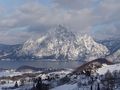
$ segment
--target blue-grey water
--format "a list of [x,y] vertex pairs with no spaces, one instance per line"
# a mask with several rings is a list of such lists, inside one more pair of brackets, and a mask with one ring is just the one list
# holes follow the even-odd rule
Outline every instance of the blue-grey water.
[[21,60],[22,61],[18,60],[20,61],[0,61],[0,68],[13,69],[15,69],[21,66],[27,65],[30,66],[41,68],[51,68],[56,69],[71,68],[75,68],[81,65],[83,62],[77,61],[57,61],[43,60],[31,60],[27,61]]

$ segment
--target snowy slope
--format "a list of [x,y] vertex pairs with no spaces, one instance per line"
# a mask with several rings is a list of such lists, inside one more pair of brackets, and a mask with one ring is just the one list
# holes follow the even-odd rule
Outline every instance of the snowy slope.
[[96,43],[93,39],[93,38],[87,35],[82,35],[84,36],[77,35],[72,32],[67,30],[68,29],[64,27],[60,25],[57,27],[51,32],[35,40],[29,39],[31,40],[26,41],[23,46],[19,53],[19,55],[32,55],[36,57],[42,58],[46,58],[61,59],[74,60],[93,59],[103,57],[108,54],[109,54],[109,50],[104,45]]
[[113,65],[104,65],[100,68],[97,70],[97,73],[104,75],[108,70],[111,72],[115,71],[115,70],[119,71],[120,69],[120,64],[115,64]]
[[[68,84],[62,85],[52,89],[50,90],[90,90],[90,86],[89,85],[87,86],[78,87],[77,84],[77,83],[73,84]],[[93,90],[95,90],[94,88]]]
[[69,84],[65,84],[65,85],[60,86],[53,89],[50,90],[77,90],[77,84],[72,84],[74,85]]

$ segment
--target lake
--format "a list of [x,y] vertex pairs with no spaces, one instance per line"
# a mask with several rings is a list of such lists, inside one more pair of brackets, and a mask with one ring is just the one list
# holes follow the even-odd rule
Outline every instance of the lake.
[[28,61],[20,60],[22,61],[18,60],[20,61],[0,61],[0,68],[13,69],[15,69],[21,66],[25,65],[41,68],[49,68],[56,69],[60,69],[63,68],[61,69],[66,68],[75,68],[81,65],[83,62],[77,61],[58,61],[44,60],[32,60]]

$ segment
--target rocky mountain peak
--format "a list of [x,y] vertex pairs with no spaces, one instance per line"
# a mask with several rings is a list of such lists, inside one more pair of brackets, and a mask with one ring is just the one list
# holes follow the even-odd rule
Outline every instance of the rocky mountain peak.
[[41,37],[33,41],[27,40],[23,46],[22,50],[19,52],[22,52],[22,54],[29,54],[41,58],[45,57],[49,58],[66,60],[82,60],[87,58],[87,59],[92,57],[96,58],[100,57],[99,58],[104,56],[108,54],[109,51],[108,50],[105,46],[94,41],[92,37],[87,35],[87,34],[82,36],[77,35],[74,33],[70,31],[65,27],[61,25],[58,25],[52,32]]

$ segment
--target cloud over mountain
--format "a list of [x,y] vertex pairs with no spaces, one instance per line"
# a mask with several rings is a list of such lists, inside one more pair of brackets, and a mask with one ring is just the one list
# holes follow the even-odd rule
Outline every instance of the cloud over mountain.
[[[118,0],[71,0],[46,0],[46,3],[44,4],[41,2],[44,0],[29,0],[31,1],[24,2],[24,3],[19,5],[12,10],[9,11],[7,7],[6,9],[7,9],[5,13],[3,13],[0,19],[0,35],[1,33],[0,39],[1,37],[0,42],[7,43],[5,42],[11,43],[18,43],[22,42],[31,37],[39,36],[40,34],[45,33],[51,29],[53,27],[59,24],[62,24],[68,27],[72,30],[76,32],[83,33],[87,33],[93,35],[96,39],[96,37],[100,39],[101,39],[102,36],[102,39],[112,37],[119,37],[119,32],[120,26],[119,28],[120,23],[119,18],[120,20],[120,11],[119,13],[120,7],[120,1]],[[14,42],[12,40],[14,37]],[[15,36],[18,35],[18,37]],[[112,36],[111,34],[112,32]]]

